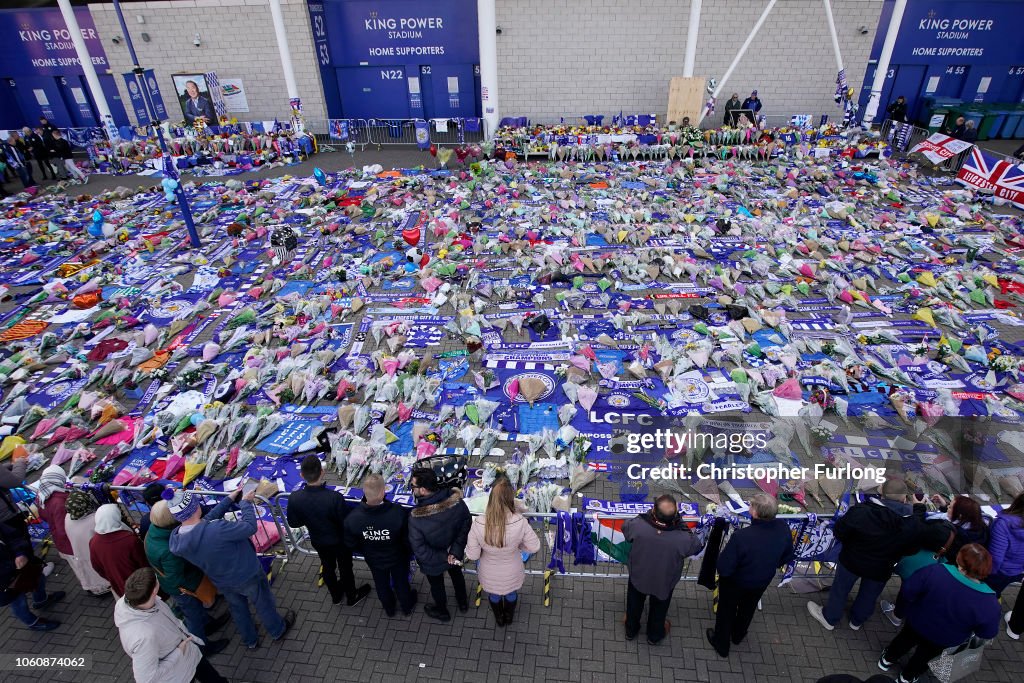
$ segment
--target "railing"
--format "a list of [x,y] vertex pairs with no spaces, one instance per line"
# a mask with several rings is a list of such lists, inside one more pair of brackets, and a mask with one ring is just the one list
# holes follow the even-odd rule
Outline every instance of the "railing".
[[[265,556],[272,555],[286,562],[295,551],[295,543],[291,536],[291,531],[286,524],[282,525],[280,510],[273,500],[257,495],[253,503],[256,509],[258,528],[252,538],[257,551]],[[109,502],[117,504],[136,527],[139,525],[143,516],[149,512],[150,506],[146,504],[142,496],[145,487],[117,486],[86,484],[76,485],[78,489],[93,493],[98,499],[109,498]],[[223,498],[231,494],[224,492],[192,489],[192,493],[202,497],[201,503],[208,503],[208,498]],[[283,543],[283,552],[272,551],[279,543]]]
[[304,128],[306,132],[314,136],[318,147],[321,151],[324,147],[338,145],[347,147],[351,143],[350,152],[356,147],[363,151],[370,142],[368,125],[365,119],[307,119],[304,123]]
[[[544,603],[549,606],[552,580],[556,577],[566,578],[622,580],[628,578],[628,566],[617,561],[600,559],[590,564],[577,564],[571,552],[562,556],[565,572],[561,573],[551,567],[550,561],[554,556],[551,540],[557,534],[556,513],[530,513],[524,514],[534,526],[541,543],[540,549],[527,560],[525,570],[527,574],[544,577]],[[291,493],[283,492],[267,497],[257,495],[254,502],[259,523],[258,529],[252,539],[260,556],[282,561],[282,566],[297,554],[315,555],[304,528],[289,528],[285,511]],[[137,527],[150,508],[142,499],[143,487],[80,484],[73,487],[92,493],[103,502],[116,503]],[[796,550],[799,559],[812,549],[815,557],[833,554],[835,542],[829,534],[823,548],[821,537],[802,533],[805,528],[810,532],[807,523],[809,515],[778,515],[795,529],[799,529]],[[820,560],[799,561],[790,578],[827,579],[834,575],[834,561]],[[595,555],[599,545],[602,522],[631,519],[634,515],[615,515],[587,512],[584,518],[591,523],[596,536]],[[681,581],[697,581],[703,558],[704,550],[684,562]],[[225,498],[229,493],[209,490],[191,490],[207,504],[210,498]],[[685,516],[682,520],[691,527],[707,521],[707,517]],[[747,524],[745,519],[732,517],[731,531]],[[817,516],[817,525],[826,525],[832,520],[830,516]],[[472,574],[477,572],[475,565],[470,563],[465,572]],[[477,587],[477,600],[481,592]]]
[[485,128],[482,119],[465,119],[461,118],[443,119],[377,119],[367,119],[370,143],[378,147],[396,145],[417,145],[417,123],[420,128],[426,127],[429,137],[429,143],[435,145],[457,145],[477,143],[484,141]]
[[[531,520],[534,526],[540,524],[544,527],[537,532],[541,542],[541,548],[528,559],[525,569],[527,574],[543,576],[545,580],[545,591],[550,590],[550,581],[553,576],[585,578],[624,579],[628,577],[627,565],[614,561],[600,560],[592,565],[575,565],[573,555],[566,555],[565,560],[566,573],[561,574],[549,568],[553,550],[548,541],[548,531],[555,532],[551,525],[557,517],[556,513],[527,512],[523,515]],[[285,491],[273,497],[280,523],[286,530],[293,551],[311,555],[315,553],[303,528],[289,528],[284,511],[290,494]],[[826,579],[834,576],[834,566],[832,562],[807,560],[798,562],[791,578],[805,578]],[[817,557],[828,555],[834,551],[835,542],[830,536],[824,547],[817,547],[822,538],[809,533],[800,537],[796,548],[797,556],[801,557],[813,549],[813,554]],[[703,550],[699,554],[687,560],[684,565],[681,581],[696,581],[703,556]],[[634,515],[612,515],[588,512],[585,517],[591,521],[594,530],[600,529],[602,521],[631,519]],[[779,515],[780,518],[802,529],[803,523],[809,519],[808,515]],[[829,524],[832,516],[818,515],[816,525]],[[689,524],[696,524],[702,521],[701,517],[687,516],[682,520]],[[475,569],[467,568],[467,572],[475,574]],[[739,523],[746,525],[747,521],[741,518]]]
[[[881,124],[880,133],[883,139],[889,142],[895,152],[905,156],[914,146],[930,137],[933,133],[927,129],[907,123],[896,122],[887,119]],[[962,152],[935,166],[935,170],[946,173],[957,174],[962,165],[971,156],[971,147]],[[1013,163],[1018,163],[1010,155],[983,147],[974,143],[976,147],[991,156],[1009,161]]]

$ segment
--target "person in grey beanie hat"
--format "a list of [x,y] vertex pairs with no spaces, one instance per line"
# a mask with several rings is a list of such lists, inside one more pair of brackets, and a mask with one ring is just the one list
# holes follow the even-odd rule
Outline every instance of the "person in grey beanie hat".
[[[171,552],[187,560],[202,570],[224,596],[243,642],[250,650],[259,647],[258,633],[250,612],[250,602],[271,638],[276,641],[282,639],[295,622],[296,614],[291,609],[282,617],[278,612],[269,582],[250,539],[258,529],[256,510],[253,504],[255,490],[244,496],[240,487],[226,497],[204,517],[200,507],[198,495],[188,491],[164,492],[171,515],[182,524],[171,533],[168,546]],[[230,522],[222,518],[237,501],[240,508],[239,521]]]

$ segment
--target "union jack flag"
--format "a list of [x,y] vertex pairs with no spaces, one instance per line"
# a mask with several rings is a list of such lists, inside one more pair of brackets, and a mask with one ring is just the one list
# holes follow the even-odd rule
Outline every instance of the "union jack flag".
[[1007,163],[987,155],[976,146],[972,148],[970,156],[965,160],[957,176],[957,181],[968,186],[986,190],[995,190],[996,186],[995,180],[1000,166]]
[[957,174],[957,181],[964,185],[993,192],[996,197],[1008,200],[1020,208],[1024,208],[1024,167],[1005,160],[1000,160],[986,154],[975,146]]

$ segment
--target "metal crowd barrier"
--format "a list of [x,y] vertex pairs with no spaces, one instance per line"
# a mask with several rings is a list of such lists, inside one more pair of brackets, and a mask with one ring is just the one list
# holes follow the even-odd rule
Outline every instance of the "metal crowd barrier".
[[[602,561],[589,565],[576,565],[574,556],[567,554],[563,557],[566,573],[561,573],[548,567],[553,551],[551,543],[558,528],[551,522],[557,518],[557,513],[538,513],[530,512],[523,515],[530,520],[541,542],[541,548],[526,561],[525,570],[527,574],[543,577],[545,605],[549,605],[552,578],[559,577],[559,581],[570,578],[623,580],[628,578],[628,566],[615,561]],[[315,555],[304,529],[288,528],[282,501],[286,501],[290,494],[285,492],[272,497],[281,526],[287,530],[293,552]],[[830,579],[834,577],[835,565],[830,562],[798,562],[792,575],[792,579]],[[703,550],[698,555],[688,558],[684,564],[681,581],[697,581],[703,557]],[[596,513],[586,513],[596,530],[602,520],[628,520],[636,515],[608,515]],[[805,520],[807,515],[778,515],[779,519],[794,520]],[[463,569],[470,574],[476,574],[475,563],[470,563]],[[689,523],[698,523],[701,517],[687,516],[682,521]],[[823,522],[829,518],[823,515],[818,519]]]
[[[295,544],[289,528],[281,523],[280,510],[273,500],[257,495],[254,503],[258,520],[257,533],[253,536],[259,555],[272,556],[286,564],[294,551]],[[145,487],[116,486],[89,484],[81,484],[74,487],[88,492],[92,492],[99,497],[106,496],[114,503],[118,505],[134,526],[138,527],[143,516],[149,512],[150,506],[146,504],[142,496]],[[203,497],[203,503],[208,503],[208,498],[224,498],[231,493],[205,490],[192,490],[193,493]],[[266,523],[268,516],[273,525],[269,529]]]
[[379,118],[366,120],[370,143],[378,147],[394,145],[417,145],[416,125],[425,123],[429,131],[430,143],[436,145],[458,145],[483,142],[485,134],[483,121],[478,118],[479,124],[475,130],[468,130],[469,126],[466,119],[460,118],[438,119],[386,119]]
[[[909,150],[932,135],[932,131],[910,124],[903,124],[887,119],[881,124],[880,133],[883,139],[890,143],[897,152],[905,156]],[[935,166],[936,170],[947,173],[957,174],[964,163],[971,156],[972,150],[969,148],[963,152]],[[1005,153],[992,150],[975,143],[974,146],[993,157],[1017,163],[1014,159]],[[904,133],[906,137],[906,143],[897,145],[902,125],[908,128],[909,134]]]
[[350,142],[362,151],[370,143],[368,126],[365,119],[308,119],[304,121],[305,131],[313,135],[317,143],[318,148],[322,149],[326,146],[344,146]]
[[[622,580],[628,578],[628,566],[615,561],[598,560],[595,564],[577,565],[573,554],[567,553],[562,558],[566,572],[562,573],[549,567],[557,527],[554,523],[557,513],[524,513],[530,520],[540,540],[540,549],[529,558],[525,567],[526,574],[543,577],[544,605],[550,605],[552,579],[603,579]],[[284,492],[269,497],[257,496],[255,502],[258,519],[263,520],[253,538],[261,555],[281,560],[283,567],[295,554],[315,555],[304,528],[292,528],[288,525],[285,510],[290,493]],[[92,493],[102,500],[116,503],[135,526],[140,524],[143,516],[149,512],[149,507],[142,498],[144,487],[112,486],[101,484],[77,484],[75,488]],[[798,563],[791,578],[829,579],[834,576],[835,563],[806,561]],[[684,562],[681,581],[696,581],[703,559],[703,551]],[[635,515],[611,515],[587,512],[587,516],[596,532],[603,520],[627,520]],[[209,498],[223,498],[230,493],[205,490],[193,490],[194,494],[204,497],[204,503],[209,503]],[[807,515],[778,515],[781,520],[805,520]],[[477,574],[475,563],[470,563],[464,570],[470,574]],[[698,523],[701,517],[685,516],[683,522]],[[827,516],[819,516],[820,524],[828,520]]]

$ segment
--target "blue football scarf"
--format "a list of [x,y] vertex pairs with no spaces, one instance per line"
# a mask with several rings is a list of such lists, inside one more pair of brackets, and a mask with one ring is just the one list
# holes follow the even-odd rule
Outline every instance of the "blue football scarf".
[[591,521],[585,512],[574,512],[571,520],[572,528],[572,540],[575,559],[573,565],[596,565],[596,549],[594,545],[592,535],[593,531]]
[[560,574],[566,573],[564,565],[564,554],[573,552],[573,539],[571,517],[570,513],[565,511],[558,511],[556,514],[556,525],[552,546],[552,551],[551,558],[546,569],[557,569]]

